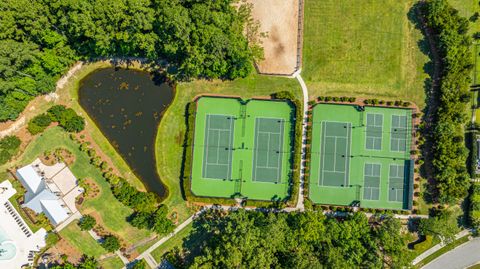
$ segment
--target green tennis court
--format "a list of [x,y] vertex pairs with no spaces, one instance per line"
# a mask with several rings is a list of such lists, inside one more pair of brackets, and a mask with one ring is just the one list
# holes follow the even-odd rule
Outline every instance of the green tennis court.
[[287,198],[289,194],[292,164],[292,133],[295,123],[291,122],[292,108],[291,104],[283,101],[257,100],[243,100],[235,98],[202,97],[197,100],[191,179],[191,190],[196,196],[233,198],[240,197],[256,200],[267,200]]
[[380,191],[379,187],[380,187],[381,168],[381,164],[377,164],[365,163],[364,172],[364,194],[363,198],[367,200],[378,200],[380,195]]
[[398,115],[392,115],[391,139],[391,150],[394,151],[402,151],[402,152],[406,151],[407,134],[408,130],[407,122],[407,118],[406,116]]
[[379,114],[367,113],[366,132],[366,149],[369,150],[381,150],[382,146],[383,119],[383,115]]
[[413,195],[413,175],[410,157],[412,114],[411,109],[346,105],[334,104],[318,104],[313,107],[313,113],[311,121],[312,135],[312,141],[310,147],[311,159],[309,173],[309,197],[314,203],[321,204],[346,205],[358,204],[362,207],[393,209],[410,209]]
[[350,156],[350,141],[351,123],[334,122],[330,122],[324,121],[322,124],[322,155],[320,159],[321,163],[320,175],[319,177],[320,181],[319,184],[325,186],[344,186],[348,185],[349,160]]
[[284,137],[284,120],[276,118],[255,118],[255,142],[254,147],[253,170],[253,181],[275,182],[279,182],[281,177],[281,172],[283,144],[282,142]]
[[403,201],[404,197],[405,184],[404,179],[405,175],[404,171],[405,169],[406,168],[402,165],[391,164],[389,168],[389,201],[396,201],[398,202]]
[[219,179],[231,179],[231,167],[233,144],[234,122],[234,117],[231,115],[214,115],[208,114],[206,116],[205,145],[202,174],[204,178]]

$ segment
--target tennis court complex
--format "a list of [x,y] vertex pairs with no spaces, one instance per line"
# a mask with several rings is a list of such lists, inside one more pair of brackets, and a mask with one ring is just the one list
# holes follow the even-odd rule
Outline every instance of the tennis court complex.
[[412,194],[411,187],[412,183],[410,154],[411,132],[411,110],[398,108],[365,107],[361,108],[353,105],[325,104],[318,104],[313,108],[309,195],[313,202],[321,204],[346,205],[359,202],[361,207],[396,209],[408,209],[411,205]]
[[197,101],[193,155],[191,186],[192,191],[196,196],[230,198],[238,196],[245,197],[249,199],[262,200],[282,199],[288,196],[290,178],[292,145],[293,141],[292,132],[295,123],[290,120],[293,109],[289,103],[285,102],[265,100],[251,100],[245,101],[233,98],[201,97]]

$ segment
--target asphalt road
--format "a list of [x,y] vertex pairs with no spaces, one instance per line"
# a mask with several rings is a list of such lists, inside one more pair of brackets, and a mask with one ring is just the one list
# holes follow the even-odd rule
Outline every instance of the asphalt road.
[[472,240],[439,257],[422,268],[425,269],[462,269],[470,266],[479,262],[480,262],[480,238],[476,238]]

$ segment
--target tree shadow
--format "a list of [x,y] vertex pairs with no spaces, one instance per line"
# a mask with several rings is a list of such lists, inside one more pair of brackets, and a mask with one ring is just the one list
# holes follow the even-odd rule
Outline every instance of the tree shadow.
[[425,93],[425,106],[422,111],[423,112],[422,123],[418,130],[424,141],[419,147],[424,164],[420,168],[420,176],[427,179],[427,184],[424,185],[423,199],[429,204],[435,203],[438,192],[435,187],[435,182],[433,174],[434,169],[433,162],[433,154],[432,150],[434,143],[434,139],[432,135],[434,130],[433,122],[435,121],[438,99],[435,93],[437,87],[434,82],[435,71],[435,60],[432,51],[432,45],[429,39],[426,26],[421,14],[426,4],[417,1],[408,11],[407,16],[410,22],[414,25],[417,30],[421,31],[422,37],[417,43],[417,47],[429,60],[423,67],[423,71],[429,76],[425,79],[423,88]]

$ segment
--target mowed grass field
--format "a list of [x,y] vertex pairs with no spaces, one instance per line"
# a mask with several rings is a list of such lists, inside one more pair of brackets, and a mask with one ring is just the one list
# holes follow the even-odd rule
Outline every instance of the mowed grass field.
[[283,91],[290,91],[299,99],[303,98],[299,84],[296,80],[287,78],[264,76],[253,74],[246,78],[233,81],[222,81],[218,80],[210,81],[200,80],[187,83],[178,83],[176,90],[175,99],[165,113],[159,126],[156,141],[156,147],[157,169],[162,181],[169,187],[169,195],[164,202],[171,209],[177,212],[179,222],[181,222],[189,217],[193,210],[188,207],[181,193],[182,188],[180,178],[182,164],[183,144],[186,127],[185,118],[186,107],[197,95],[204,94],[232,95],[241,96],[246,99],[258,96],[267,96],[274,92]]
[[428,76],[424,69],[424,65],[429,61],[427,56],[422,53],[417,42],[423,38],[422,34],[409,19],[408,15],[412,6],[415,1],[411,0],[306,0],[305,5],[303,61],[303,70],[302,75],[308,87],[311,100],[317,96],[350,96],[396,100],[400,99],[414,102],[422,108],[425,102],[424,81]]

